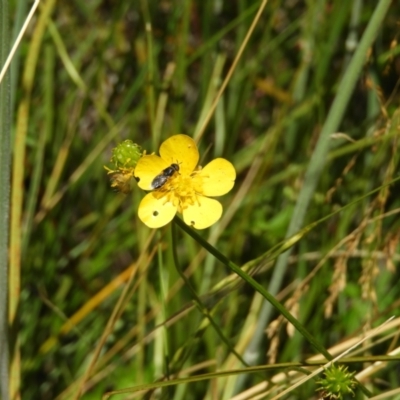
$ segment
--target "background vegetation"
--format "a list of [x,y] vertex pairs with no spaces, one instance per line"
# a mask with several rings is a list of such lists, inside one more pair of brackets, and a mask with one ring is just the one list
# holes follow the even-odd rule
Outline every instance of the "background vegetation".
[[[83,399],[98,399],[105,392],[168,379],[188,377],[185,382],[162,389],[121,395],[114,398],[181,399],[242,399],[271,398],[316,367],[305,367],[311,356],[321,354],[263,296],[203,248],[202,244],[178,228],[174,243],[170,225],[154,232],[138,221],[137,208],[143,194],[133,181],[131,194],[112,192],[104,166],[109,164],[112,147],[127,138],[156,153],[161,142],[172,134],[183,133],[198,138],[203,165],[217,155],[229,159],[238,171],[234,190],[222,198],[225,213],[219,224],[199,234],[248,273],[283,304],[326,350],[336,356],[400,310],[399,261],[399,183],[385,186],[398,176],[399,148],[399,3],[387,1],[270,0],[267,5],[257,0],[71,1],[43,0],[11,66],[11,97],[7,103],[11,110],[13,147],[9,283],[12,394],[19,391],[23,399],[75,399],[80,387]],[[348,355],[346,364],[373,396],[399,388],[398,317],[391,322]],[[261,6],[265,7],[208,125],[203,129],[207,114]],[[321,398],[315,378],[292,390],[285,398],[298,399]],[[10,24],[15,36],[27,11],[27,1],[10,1]],[[297,236],[290,254],[275,246],[308,225],[328,216],[326,220]],[[235,376],[232,371],[251,365],[268,365],[260,371]],[[228,370],[226,375],[196,382],[192,376]],[[376,366],[375,361],[390,353],[394,358]],[[364,398],[362,391],[356,388],[356,398]],[[180,267],[191,284],[183,281]],[[380,6],[382,19],[375,19]]]

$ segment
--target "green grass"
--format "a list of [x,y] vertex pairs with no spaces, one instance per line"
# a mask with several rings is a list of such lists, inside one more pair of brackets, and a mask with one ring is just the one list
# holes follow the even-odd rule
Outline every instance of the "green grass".
[[[9,271],[8,264],[8,252],[10,201],[10,185],[11,137],[11,102],[10,79],[10,74],[8,71],[4,76],[3,84],[0,84],[0,125],[1,129],[0,140],[0,229],[2,233],[0,237],[0,346],[0,398],[7,399],[9,396],[9,389],[8,385],[9,377],[9,368],[8,329],[9,325],[8,318],[8,275]],[[10,47],[9,20],[9,5],[5,0],[0,3],[0,65],[5,65],[8,55]]]
[[[2,375],[2,397],[20,391],[22,399],[78,399],[98,399],[108,392],[122,391],[110,398],[134,398],[134,390],[143,389],[137,399],[239,399],[271,398],[289,388],[287,399],[318,399],[317,380],[324,378],[322,373],[291,389],[291,385],[328,361],[322,355],[337,357],[392,316],[396,318],[341,359],[362,385],[355,389],[356,400],[397,389],[398,383],[399,245],[399,159],[398,26],[399,4],[385,0],[377,2],[269,1],[258,21],[254,20],[262,1],[159,1],[117,2],[93,1],[65,3],[43,0],[11,67],[10,96],[4,90],[6,81],[1,82],[1,147],[10,136],[13,149],[9,273],[9,313],[13,322],[9,335],[12,384]],[[216,225],[195,235],[178,225],[150,231],[137,217],[138,205],[144,194],[133,181],[130,195],[113,192],[104,165],[109,165],[112,148],[127,138],[156,154],[162,141],[179,132],[198,138],[202,166],[217,156],[231,160],[237,171],[236,187],[221,199],[225,213]],[[21,2],[11,1],[9,27],[15,31],[24,10]],[[1,236],[1,255],[1,276],[6,276],[7,236]],[[7,171],[8,149],[1,158],[1,172]],[[7,134],[7,106],[11,111],[11,135]],[[1,41],[0,59],[5,60],[7,42]],[[2,188],[9,186],[7,173],[1,174]],[[248,42],[244,41],[253,22],[257,22]],[[218,102],[214,102],[223,84],[228,84]],[[8,198],[0,191],[3,210]],[[0,219],[4,233],[9,223]],[[378,369],[373,363],[384,360]]]

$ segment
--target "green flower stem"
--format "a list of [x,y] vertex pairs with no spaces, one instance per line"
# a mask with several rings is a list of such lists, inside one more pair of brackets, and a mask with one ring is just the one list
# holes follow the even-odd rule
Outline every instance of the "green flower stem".
[[[306,340],[329,361],[333,359],[332,355],[321,345],[317,341],[299,321],[272,295],[261,285],[234,263],[226,257],[204,239],[196,232],[182,221],[179,217],[175,217],[174,222],[183,230],[191,236],[195,240],[220,261],[247,282],[256,290],[274,307],[300,332]],[[371,397],[373,395],[363,385],[359,384],[362,391],[367,397]],[[293,240],[299,235],[294,235],[290,243],[294,244],[297,240]],[[304,232],[310,230],[308,226],[307,228],[303,229]],[[319,221],[311,225],[316,226]],[[282,246],[284,247],[288,244],[287,242]]]
[[248,283],[256,290],[274,307],[315,347],[328,361],[332,360],[333,358],[327,350],[317,342],[317,341],[297,319],[273,296],[261,285],[234,263],[231,261],[204,239],[190,227],[183,222],[180,218],[176,217],[174,221],[179,227],[187,233],[209,252]]
[[[200,311],[204,316],[211,324],[221,339],[226,345],[230,352],[236,356],[245,366],[249,366],[241,356],[234,348],[229,341],[225,336],[218,325],[212,317],[212,309],[210,312],[208,309],[203,303],[192,286],[189,280],[184,273],[181,268],[179,263],[179,259],[177,255],[177,245],[176,247],[177,240],[177,236],[176,225],[172,223],[172,244],[174,263],[178,273],[180,275],[186,286],[190,291],[193,297],[194,301],[196,305]],[[176,217],[173,221],[180,226],[181,226],[179,222],[184,223],[180,219]]]

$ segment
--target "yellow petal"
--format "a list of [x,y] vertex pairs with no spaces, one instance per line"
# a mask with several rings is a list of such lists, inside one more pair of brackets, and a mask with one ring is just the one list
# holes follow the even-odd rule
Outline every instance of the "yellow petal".
[[220,196],[229,192],[235,184],[236,172],[232,164],[228,161],[222,158],[217,158],[206,165],[203,169],[198,172],[198,176],[202,179],[195,179],[195,182],[199,182],[199,186],[195,189],[200,193],[206,196]]
[[189,174],[194,170],[197,165],[199,158],[199,153],[195,141],[190,137],[186,135],[181,134],[172,136],[162,143],[160,147],[160,155],[162,159],[166,161],[168,165],[175,163],[179,164],[180,168],[180,172],[185,175]]
[[150,228],[159,228],[165,225],[171,221],[175,215],[177,210],[175,206],[171,203],[166,201],[165,197],[160,199],[155,198],[153,193],[148,193],[142,200],[139,206],[138,213],[140,220]]
[[199,204],[196,203],[183,210],[183,218],[185,223],[197,229],[204,229],[209,227],[219,220],[222,214],[222,205],[216,200],[201,196],[197,196]]
[[163,170],[169,166],[165,160],[156,155],[145,155],[139,159],[134,172],[135,177],[139,178],[138,186],[144,190],[152,190],[153,188],[151,184],[155,177],[160,174]]

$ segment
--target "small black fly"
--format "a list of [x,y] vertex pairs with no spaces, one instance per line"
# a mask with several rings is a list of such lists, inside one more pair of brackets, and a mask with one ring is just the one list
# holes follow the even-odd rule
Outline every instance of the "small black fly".
[[168,167],[164,169],[161,173],[154,178],[151,184],[152,189],[157,189],[163,186],[168,180],[171,177],[177,172],[179,171],[179,165],[175,163]]

